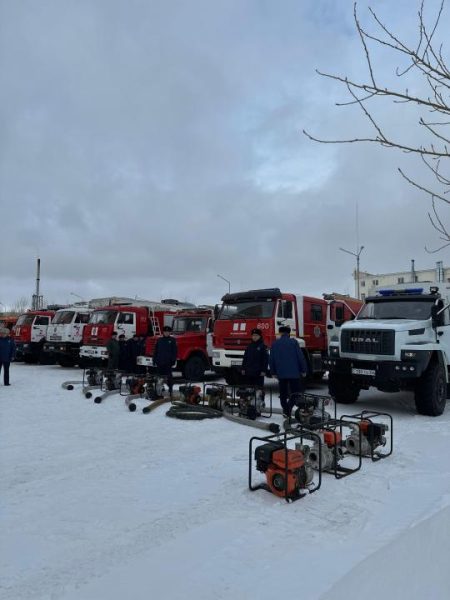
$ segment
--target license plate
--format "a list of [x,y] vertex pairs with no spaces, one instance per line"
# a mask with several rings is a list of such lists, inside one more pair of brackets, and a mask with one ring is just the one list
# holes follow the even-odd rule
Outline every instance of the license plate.
[[241,360],[231,360],[231,366],[241,366],[242,362]]
[[357,375],[363,375],[375,377],[376,373],[376,371],[375,370],[367,369],[352,368],[351,373]]

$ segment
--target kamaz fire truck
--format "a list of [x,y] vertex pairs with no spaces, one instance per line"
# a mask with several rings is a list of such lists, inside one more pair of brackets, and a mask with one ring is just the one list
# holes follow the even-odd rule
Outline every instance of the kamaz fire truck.
[[14,340],[16,344],[16,360],[22,360],[29,363],[34,362],[42,362],[47,358],[44,353],[43,348],[46,338],[48,328],[56,310],[50,310],[44,309],[42,310],[29,310],[20,316],[12,330]]
[[214,326],[213,347],[213,368],[224,375],[228,383],[238,383],[245,348],[251,341],[251,329],[256,328],[261,329],[265,344],[269,347],[276,338],[281,325],[290,326],[292,336],[296,338],[305,355],[311,376],[322,377],[326,369],[324,359],[327,355],[329,340],[338,338],[338,329],[344,321],[354,318],[362,304],[359,300],[333,294],[327,295],[322,299],[282,292],[277,288],[272,288],[225,294],[222,299],[222,305]]
[[72,306],[58,310],[55,314],[47,331],[47,340],[44,345],[44,352],[54,356],[59,364],[64,367],[73,366],[80,363],[79,352],[83,337],[84,327],[89,321],[92,310],[87,303],[79,303]]
[[18,319],[18,315],[8,314],[4,314],[0,315],[0,328],[8,328],[11,332],[13,328],[16,324]]
[[[177,313],[172,322],[173,334],[177,342],[177,359],[176,370],[181,371],[184,378],[193,381],[202,380],[206,370],[211,369],[212,350],[211,335],[213,320],[213,311],[209,309],[197,310],[188,309]],[[148,337],[145,346],[145,356],[138,357],[137,364],[142,366],[153,367],[153,353],[158,337]]]
[[94,310],[91,315],[89,322],[84,328],[83,337],[83,344],[80,349],[80,358],[105,361],[108,357],[106,346],[114,331],[119,335],[124,334],[126,341],[135,335],[144,337],[161,335],[163,325],[172,325],[174,317],[185,305],[174,300],[157,302],[143,300],[123,299],[112,299],[110,304]]
[[341,327],[339,340],[330,343],[330,356],[328,361],[330,393],[337,401],[348,404],[356,402],[361,389],[373,387],[385,392],[397,392],[401,390],[410,390],[414,392],[416,408],[419,414],[434,416],[441,415],[445,408],[449,378],[450,350],[450,320],[449,316],[450,284],[432,282],[404,284],[378,290],[374,296],[368,297],[356,320]]

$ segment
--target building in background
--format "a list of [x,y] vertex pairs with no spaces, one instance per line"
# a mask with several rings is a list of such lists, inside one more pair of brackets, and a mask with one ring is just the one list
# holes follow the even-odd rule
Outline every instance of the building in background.
[[[367,296],[373,295],[377,287],[398,284],[415,282],[419,283],[434,282],[450,282],[450,267],[444,267],[442,261],[438,261],[434,268],[422,270],[416,270],[414,266],[414,260],[412,260],[410,270],[406,271],[389,273],[375,274],[364,271],[360,271],[359,276],[359,286],[362,301]],[[358,288],[356,278],[356,269],[353,274],[355,281],[355,290]]]

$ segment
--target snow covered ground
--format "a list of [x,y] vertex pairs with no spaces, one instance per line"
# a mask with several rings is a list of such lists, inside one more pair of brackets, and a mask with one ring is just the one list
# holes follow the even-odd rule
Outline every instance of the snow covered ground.
[[409,394],[384,395],[373,391],[365,392],[355,409],[370,408],[389,411],[394,415],[394,455],[377,463],[365,462],[360,472],[340,481],[325,475],[322,490],[290,505],[264,491],[250,492],[247,488],[247,455],[252,429],[220,419],[197,422],[179,421],[165,417],[165,406],[148,415],[128,412],[118,395],[97,406],[78,391],[61,390],[63,380],[78,378],[79,371],[56,367],[15,364],[11,368],[12,387],[0,387],[0,458],[1,482],[0,599],[5,600],[53,600],[244,599],[301,598],[305,600],[363,598],[448,600],[450,593],[450,403],[442,418],[417,417]]

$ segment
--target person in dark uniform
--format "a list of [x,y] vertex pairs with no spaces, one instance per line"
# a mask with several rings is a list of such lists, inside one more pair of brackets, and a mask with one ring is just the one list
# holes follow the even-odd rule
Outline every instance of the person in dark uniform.
[[117,332],[113,332],[112,336],[108,342],[106,346],[108,353],[108,364],[107,366],[108,370],[114,370],[118,369],[119,363],[120,348],[119,343],[117,339]]
[[264,378],[268,368],[268,351],[265,345],[262,337],[262,333],[260,329],[253,329],[251,333],[252,342],[247,347],[244,354],[242,366],[242,375],[244,376],[246,385],[257,386],[263,387],[264,383]]
[[153,355],[153,363],[157,370],[158,375],[166,378],[170,394],[172,394],[173,381],[172,372],[172,368],[177,359],[177,346],[176,339],[170,335],[173,329],[169,326],[163,326],[163,335],[157,341]]
[[141,355],[139,351],[139,337],[135,333],[132,338],[128,339],[127,346],[128,354],[127,352],[128,359],[128,363],[127,370],[131,373],[138,373],[137,357]]
[[128,345],[124,334],[120,334],[118,338],[119,348],[119,355],[118,368],[122,371],[128,371],[129,364],[128,349]]
[[280,337],[272,343],[270,354],[270,367],[272,375],[276,377],[279,382],[280,402],[285,417],[290,417],[295,401],[292,397],[293,394],[302,392],[303,386],[303,377],[305,377],[308,369],[305,357],[302,352],[296,339],[290,337],[290,326],[281,326],[279,329]]
[[0,374],[3,367],[3,377],[5,386],[10,386],[9,374],[10,362],[14,359],[15,355],[15,349],[16,349],[14,340],[10,336],[10,330],[7,328],[0,329]]

